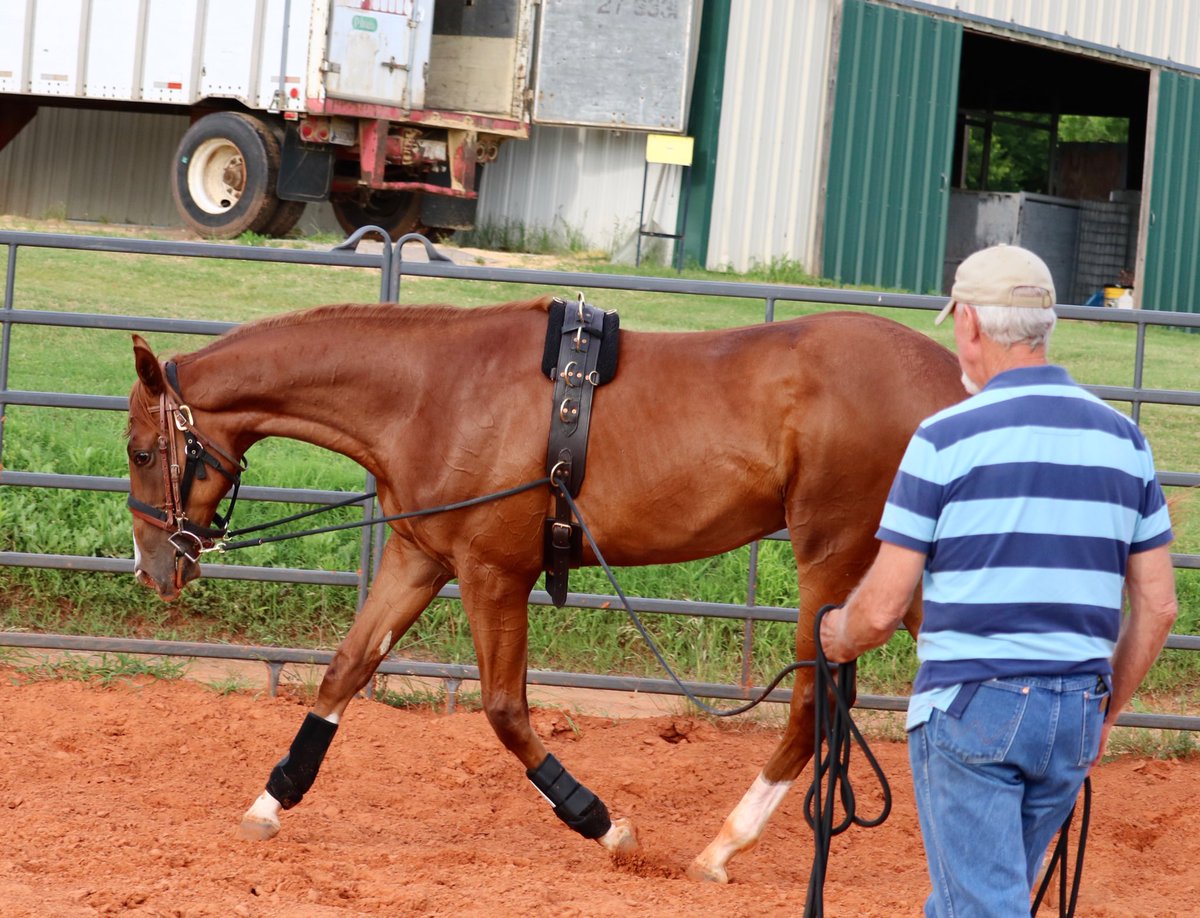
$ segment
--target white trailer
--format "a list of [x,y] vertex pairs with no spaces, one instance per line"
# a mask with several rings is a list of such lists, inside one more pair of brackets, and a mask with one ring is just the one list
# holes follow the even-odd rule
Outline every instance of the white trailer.
[[[532,117],[546,123],[597,125],[636,130],[683,131],[696,0],[5,0],[0,3],[0,150],[44,106],[188,113],[193,120],[170,165],[172,194],[183,221],[200,235],[228,238],[248,231],[282,236],[296,224],[306,203],[328,199],[345,230],[373,223],[396,235],[419,228],[461,228],[473,225],[479,166],[495,158],[502,141],[527,137]],[[544,67],[553,85],[538,87],[534,75],[537,43],[545,46]]]

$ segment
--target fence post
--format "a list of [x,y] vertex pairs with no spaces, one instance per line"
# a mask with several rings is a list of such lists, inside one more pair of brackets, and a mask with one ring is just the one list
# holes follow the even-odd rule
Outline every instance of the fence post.
[[3,309],[4,317],[0,331],[0,468],[3,468],[3,441],[6,407],[6,401],[4,397],[8,390],[10,349],[11,345],[11,323],[7,320],[13,311],[15,266],[18,245],[9,243]]

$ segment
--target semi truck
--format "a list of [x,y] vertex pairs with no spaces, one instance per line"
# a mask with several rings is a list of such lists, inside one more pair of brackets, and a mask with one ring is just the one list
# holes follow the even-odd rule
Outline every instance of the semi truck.
[[284,235],[296,225],[307,203],[328,200],[342,229],[379,225],[394,238],[407,231],[468,229],[474,223],[480,167],[495,159],[503,142],[528,138],[532,122],[682,133],[697,13],[695,0],[5,0],[0,5],[0,151],[45,106],[169,112],[191,117],[168,168],[171,192],[182,222],[203,237],[230,238],[243,234]]

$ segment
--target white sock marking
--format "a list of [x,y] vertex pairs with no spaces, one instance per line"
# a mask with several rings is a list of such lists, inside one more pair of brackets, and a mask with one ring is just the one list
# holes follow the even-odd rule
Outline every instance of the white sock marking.
[[282,808],[280,803],[268,792],[264,790],[247,811],[244,818],[251,818],[258,821],[279,826],[279,813]]
[[726,821],[721,834],[725,836],[727,828],[731,837],[742,843],[752,843],[757,841],[770,818],[792,785],[791,781],[773,783],[766,780],[760,773]]
[[792,785],[792,781],[768,782],[760,772],[741,800],[726,819],[718,835],[696,859],[695,864],[702,868],[707,878],[727,883],[725,865],[734,855],[754,847],[773,813]]

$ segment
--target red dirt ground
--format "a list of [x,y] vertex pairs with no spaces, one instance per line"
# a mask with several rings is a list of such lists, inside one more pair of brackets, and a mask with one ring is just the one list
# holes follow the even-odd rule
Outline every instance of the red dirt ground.
[[[640,860],[620,865],[558,823],[495,738],[481,713],[409,712],[362,700],[352,704],[315,787],[302,804],[284,816],[283,832],[271,842],[243,842],[235,832],[241,815],[290,741],[307,708],[295,698],[246,693],[223,695],[193,681],[119,683],[109,687],[60,681],[21,682],[10,669],[0,673],[0,916],[283,916],[287,918],[343,918],[347,916],[779,916],[801,914],[812,848],[797,787],[776,816],[758,848],[733,863],[731,886],[695,884],[682,873],[750,783],[773,746],[778,733],[748,724],[727,726],[671,715],[619,720],[538,710],[534,724],[560,759],[619,814],[635,818],[645,850]],[[1096,799],[1080,916],[1200,916],[1200,763],[1123,758],[1104,765],[1095,775]],[[917,915],[927,887],[903,745],[877,741],[875,747],[896,795],[894,814],[880,829],[855,829],[835,839],[825,899],[829,916]]]

